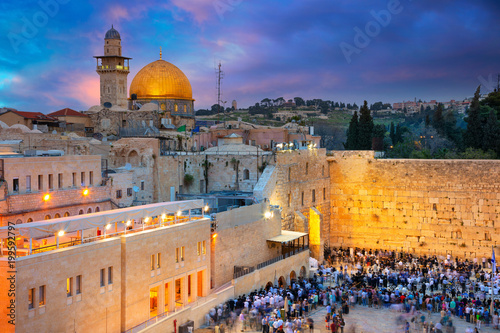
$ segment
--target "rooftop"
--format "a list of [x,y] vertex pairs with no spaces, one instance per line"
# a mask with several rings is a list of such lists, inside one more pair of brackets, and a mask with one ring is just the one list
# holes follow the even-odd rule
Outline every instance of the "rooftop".
[[48,114],[47,116],[53,117],[66,116],[74,116],[83,117],[87,117],[89,116],[82,113],[69,108],[65,108]]

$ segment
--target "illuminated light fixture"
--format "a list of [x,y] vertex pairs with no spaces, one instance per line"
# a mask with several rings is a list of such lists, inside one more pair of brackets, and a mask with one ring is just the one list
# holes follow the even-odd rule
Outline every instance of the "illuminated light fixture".
[[317,146],[316,142],[315,144],[314,142],[313,148],[316,148]]
[[62,230],[58,232],[58,236],[60,237],[64,235],[65,234],[64,230]]
[[180,217],[182,213],[180,210],[177,212],[177,216],[179,216]]
[[50,194],[45,194],[43,197],[43,201],[49,201],[50,199]]
[[212,236],[213,240],[214,239],[216,238],[218,234],[216,233],[215,232]]
[[88,189],[86,189],[83,191],[83,195],[86,196],[90,194],[88,193],[90,193]]
[[107,224],[105,228],[106,228],[106,230],[110,229],[111,225],[112,224]]
[[207,212],[208,212],[209,208],[209,206],[207,205],[204,206],[204,211]]
[[264,213],[264,215],[266,219],[269,219],[272,215],[272,213],[268,211]]
[[162,219],[166,219],[166,214],[163,214],[161,215]]
[[145,217],[144,219],[144,223],[145,221],[146,223],[149,221],[149,217]]
[[129,219],[127,222],[126,220],[126,224],[128,227],[131,223],[131,222]]

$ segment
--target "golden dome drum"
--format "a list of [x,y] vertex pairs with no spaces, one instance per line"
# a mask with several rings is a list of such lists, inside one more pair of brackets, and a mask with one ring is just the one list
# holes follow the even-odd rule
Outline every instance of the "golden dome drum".
[[192,100],[192,90],[190,82],[184,73],[176,66],[164,60],[160,59],[149,64],[142,68],[133,79],[130,88],[130,96],[136,94],[138,100],[149,99],[169,99]]

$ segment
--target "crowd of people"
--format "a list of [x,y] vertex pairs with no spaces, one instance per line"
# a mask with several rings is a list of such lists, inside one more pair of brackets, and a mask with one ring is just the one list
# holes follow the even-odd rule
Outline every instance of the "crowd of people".
[[[249,329],[266,333],[291,333],[313,331],[315,324],[310,316],[312,311],[317,311],[319,306],[327,310],[324,320],[325,328],[334,333],[343,332],[350,309],[356,306],[364,306],[379,309],[391,309],[406,314],[401,325],[405,331],[432,332],[455,332],[453,320],[464,320],[474,325],[476,333],[485,325],[498,329],[499,323],[500,302],[498,295],[500,281],[497,275],[491,273],[490,263],[486,258],[481,262],[431,256],[418,256],[411,254],[379,250],[333,248],[326,256],[324,265],[320,265],[313,278],[292,280],[289,286],[269,286],[229,301],[211,310],[206,317],[207,325],[214,324],[218,333],[224,333],[225,329],[232,328],[237,321],[241,322],[242,331]],[[440,320],[432,323],[431,314],[438,313]]]

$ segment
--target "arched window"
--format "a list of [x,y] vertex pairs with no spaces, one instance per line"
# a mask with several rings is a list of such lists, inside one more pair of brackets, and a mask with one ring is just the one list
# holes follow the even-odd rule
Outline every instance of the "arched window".
[[44,220],[48,220],[52,218],[51,217],[50,215],[46,215],[44,218]]
[[79,212],[79,215],[83,215],[84,213],[83,209],[82,211],[81,209]]
[[55,218],[60,218],[61,217],[59,213],[56,213],[54,217]]
[[17,219],[16,222],[16,226],[18,224],[22,224],[22,220],[21,219]]
[[178,112],[178,104],[175,104],[174,107],[174,111],[177,112]]
[[248,169],[244,169],[243,173],[243,177],[245,181],[246,180],[250,179],[250,173]]
[[100,212],[100,208],[98,205],[95,209],[95,212]]
[[33,222],[33,219],[32,218],[28,218],[27,223],[32,222]]
[[184,105],[184,113],[188,112],[187,111],[187,105]]
[[65,212],[64,215],[64,217],[69,217],[70,215],[70,213],[69,212]]
[[87,213],[88,214],[92,213],[92,208],[88,208]]

